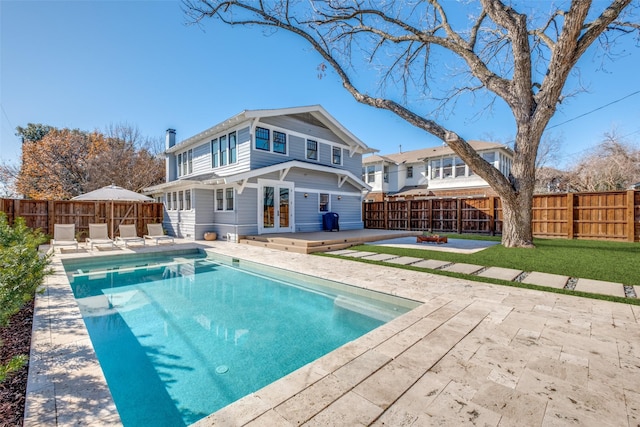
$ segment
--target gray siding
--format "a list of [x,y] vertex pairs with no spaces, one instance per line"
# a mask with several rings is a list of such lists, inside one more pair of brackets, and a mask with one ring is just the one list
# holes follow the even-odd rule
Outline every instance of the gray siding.
[[189,175],[196,175],[208,172],[211,168],[210,146],[209,143],[205,143],[198,146],[193,149],[193,173]]
[[308,135],[312,138],[314,137],[323,139],[340,144],[344,144],[340,138],[330,130],[326,128],[314,125],[291,116],[277,116],[262,118],[260,122],[285,129],[289,129],[292,131]]
[[[294,182],[295,186],[298,187],[311,188],[328,192],[332,191],[345,192],[357,192],[359,195],[361,190],[348,183],[344,183],[342,187],[338,188],[338,184],[336,175],[319,172],[315,171],[294,169],[287,174],[286,181]],[[272,179],[278,179],[276,174]]]

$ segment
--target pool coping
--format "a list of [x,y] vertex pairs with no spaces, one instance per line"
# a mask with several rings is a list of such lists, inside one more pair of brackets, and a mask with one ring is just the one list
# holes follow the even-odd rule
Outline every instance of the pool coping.
[[[225,242],[177,242],[171,249],[200,248],[256,262],[315,276],[423,302],[421,306],[195,423],[199,427],[214,425],[294,425],[298,424],[335,425],[443,421],[455,423],[460,415],[441,402],[464,402],[466,408],[491,425],[523,418],[535,424],[553,420],[560,414],[586,420],[594,416],[594,410],[575,408],[567,398],[546,401],[533,383],[526,385],[532,372],[554,379],[553,386],[561,393],[576,380],[562,377],[557,368],[540,364],[553,359],[579,379],[584,378],[584,369],[589,369],[588,379],[623,399],[598,399],[596,412],[609,421],[618,421],[622,413],[629,423],[640,418],[638,411],[630,408],[640,405],[640,369],[629,366],[625,353],[637,355],[631,342],[640,335],[640,308],[623,304],[500,286],[374,265],[360,266],[348,260],[289,253]],[[94,425],[115,426],[121,423],[63,269],[61,258],[110,254],[99,252],[55,256],[53,262],[54,274],[46,278],[44,292],[36,296],[24,425]],[[486,346],[516,353],[522,351],[532,363],[522,362],[504,370],[477,356]],[[474,359],[473,371],[461,373],[442,362],[452,358],[463,364]],[[598,363],[605,357],[619,368],[613,374]],[[590,340],[579,339],[585,324],[590,329]],[[167,247],[149,247],[143,252],[164,251]],[[628,401],[623,408],[614,406],[619,400]],[[140,250],[117,249],[120,254]],[[568,336],[577,341],[567,346]],[[615,336],[614,343],[604,332]],[[583,395],[589,391],[578,388]]]

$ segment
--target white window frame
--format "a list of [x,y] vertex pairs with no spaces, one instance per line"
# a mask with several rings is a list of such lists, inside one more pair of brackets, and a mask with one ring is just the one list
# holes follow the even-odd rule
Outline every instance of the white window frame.
[[[235,211],[236,207],[236,193],[234,187],[221,187],[215,189],[214,196],[214,211],[221,212],[231,212]],[[230,209],[228,205],[228,201],[227,194],[230,189],[232,193],[232,208]],[[218,202],[218,193],[222,190],[222,206],[220,209]]]

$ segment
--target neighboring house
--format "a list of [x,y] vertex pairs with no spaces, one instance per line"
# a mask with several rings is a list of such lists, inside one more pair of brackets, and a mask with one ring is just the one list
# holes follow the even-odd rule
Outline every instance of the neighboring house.
[[[380,201],[386,199],[415,199],[431,197],[480,196],[495,194],[486,181],[476,175],[447,145],[385,155],[373,155],[363,158],[362,179],[373,188],[366,196],[366,201]],[[470,145],[486,160],[502,172],[505,176],[509,176],[513,155],[512,150],[501,144],[478,141],[470,141]]]
[[340,124],[323,107],[315,106],[268,110],[246,110],[176,145],[174,129],[167,130],[166,147],[166,183],[145,189],[146,193],[165,203],[164,226],[170,234],[181,238],[202,239],[205,232],[216,232],[220,238],[257,234],[322,230],[322,216],[328,212],[338,213],[340,230],[364,228],[362,217],[362,194],[371,188],[360,179],[363,154],[375,152]]

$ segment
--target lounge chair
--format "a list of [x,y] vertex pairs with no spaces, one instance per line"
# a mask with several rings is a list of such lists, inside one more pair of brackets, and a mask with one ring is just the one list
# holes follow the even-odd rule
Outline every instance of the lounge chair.
[[89,224],[89,236],[86,240],[87,244],[89,244],[90,250],[93,250],[93,247],[96,246],[108,245],[113,248],[114,246],[114,242],[108,235],[107,223],[103,224]]
[[69,246],[74,246],[76,251],[78,250],[78,242],[75,236],[75,224],[54,224],[54,236],[50,243],[54,251],[56,247]]
[[148,235],[144,235],[144,239],[151,239],[155,240],[156,245],[158,245],[160,241],[166,241],[174,243],[174,238],[171,236],[165,235],[161,224],[147,224]]
[[122,223],[119,227],[119,233],[120,235],[116,237],[116,243],[124,243],[125,248],[131,243],[140,243],[144,246],[146,242],[144,238],[138,236],[137,233],[135,224],[130,224],[126,225]]

